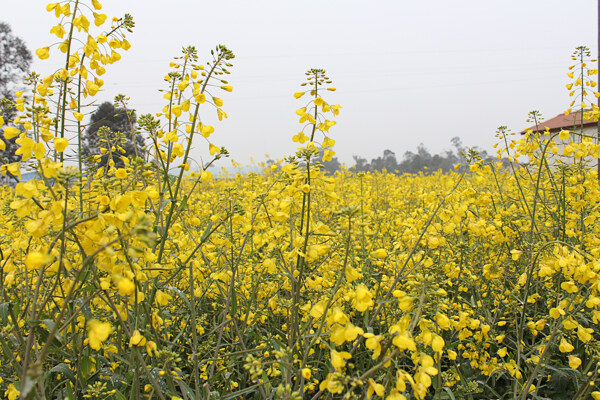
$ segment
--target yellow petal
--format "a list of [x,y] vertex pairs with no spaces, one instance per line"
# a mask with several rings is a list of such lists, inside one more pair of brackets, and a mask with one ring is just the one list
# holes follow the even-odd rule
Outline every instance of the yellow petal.
[[64,151],[68,145],[68,140],[65,138],[55,138],[54,141],[54,147],[56,151],[61,153],[64,152]]
[[36,55],[41,59],[45,59],[49,58],[49,47],[44,47],[36,50]]
[[4,137],[8,140],[9,140],[19,135],[21,132],[18,128],[12,127],[6,127],[4,130]]

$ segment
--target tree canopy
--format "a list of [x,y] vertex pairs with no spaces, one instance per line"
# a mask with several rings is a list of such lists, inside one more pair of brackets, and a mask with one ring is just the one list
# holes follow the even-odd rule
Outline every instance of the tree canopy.
[[[16,110],[14,103],[16,99],[13,92],[23,80],[29,71],[32,60],[32,55],[21,38],[14,35],[10,26],[6,23],[0,21],[0,116],[3,119],[5,126],[11,126]],[[9,140],[3,139],[5,146],[4,150],[0,150],[0,161],[6,163],[19,162],[22,156],[14,154],[19,146],[15,143],[16,137]]]
[[[439,170],[446,172],[452,170],[454,166],[462,160],[462,153],[466,151],[460,138],[454,136],[451,140],[454,149],[445,151],[443,154],[438,154],[432,155],[423,144],[418,145],[416,152],[406,151],[400,161],[398,161],[394,152],[388,149],[384,150],[383,155],[373,159],[370,162],[366,159],[359,156],[354,156],[354,164],[350,169],[357,172],[379,171],[386,170],[387,172],[399,174],[406,173],[422,173],[427,174]],[[486,151],[475,148],[483,159],[491,160]]]
[[0,21],[0,96],[6,97],[13,84],[21,82],[28,72],[32,61],[32,55],[21,38],[14,35],[10,26],[6,23]]
[[[90,165],[95,164],[90,160],[94,156],[101,155],[99,163],[103,168],[109,161],[109,154],[101,152],[101,148],[108,149],[114,148],[112,158],[117,167],[125,165],[119,156],[129,157],[137,154],[142,157],[144,154],[144,139],[139,135],[135,134],[135,129],[136,117],[135,112],[127,110],[123,108],[115,107],[111,102],[103,102],[91,116],[89,125],[82,138],[82,154],[90,161]],[[119,147],[124,151],[122,152],[118,151]],[[134,139],[132,139],[132,131]]]

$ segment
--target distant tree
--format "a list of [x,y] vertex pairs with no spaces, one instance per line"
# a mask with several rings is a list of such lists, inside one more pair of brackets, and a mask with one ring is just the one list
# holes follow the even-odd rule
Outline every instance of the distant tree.
[[393,173],[394,171],[398,169],[398,166],[395,154],[392,150],[387,149],[383,151],[383,156],[378,158],[371,161],[371,170],[383,171],[384,169],[389,172]]
[[359,156],[353,155],[354,164],[350,169],[351,171],[356,172],[366,172],[370,171],[371,164],[368,161],[368,160]]
[[101,155],[99,165],[103,167],[108,163],[108,156],[99,149],[114,145],[115,149],[120,146],[124,150],[124,154],[115,150],[113,158],[116,167],[122,167],[124,164],[120,157],[121,155],[127,157],[135,155],[137,149],[137,153],[141,158],[144,154],[144,140],[141,135],[134,135],[135,143],[132,139],[132,128],[136,122],[136,114],[132,111],[128,112],[123,108],[115,107],[111,102],[103,102],[91,116],[89,126],[82,138],[82,156],[88,160],[97,155]]
[[21,38],[14,35],[10,26],[6,23],[0,21],[0,95],[5,98],[10,90],[12,84],[22,81],[29,71],[32,60],[32,55]]
[[326,174],[332,175],[333,174],[340,169],[341,165],[337,157],[332,157],[331,161],[324,161],[323,158],[324,153],[321,149],[319,152],[319,156],[315,159],[315,161],[321,163]]
[[[0,116],[4,120],[5,126],[14,126],[13,122],[16,111],[15,105],[12,99],[14,98],[12,94],[8,94],[4,97],[0,98]],[[19,162],[21,159],[21,155],[16,155],[15,153],[19,146],[16,142],[17,138],[7,139],[3,136],[1,138],[5,145],[5,149],[0,151],[0,163],[8,163]]]
[[[394,152],[388,149],[384,150],[383,156],[375,158],[368,162],[366,159],[359,156],[353,156],[355,164],[349,169],[356,172],[379,171],[385,170],[390,173],[423,173],[428,174],[440,170],[444,172],[452,170],[456,164],[462,160],[465,149],[460,138],[456,137],[450,139],[455,150],[449,150],[441,154],[432,155],[422,143],[417,147],[417,152],[406,151],[403,156],[401,161],[398,163]],[[475,147],[482,159],[489,161],[494,161],[484,150],[480,150]]]
[[[22,82],[29,71],[32,60],[32,55],[21,38],[14,35],[10,26],[6,23],[0,21],[0,115],[4,121],[5,126],[11,126],[16,110],[14,103],[16,99],[13,92],[20,82]],[[5,150],[0,151],[0,157],[3,162],[10,163],[20,161],[21,156],[14,154],[18,147],[15,142],[16,138],[8,140],[2,138],[6,146]]]

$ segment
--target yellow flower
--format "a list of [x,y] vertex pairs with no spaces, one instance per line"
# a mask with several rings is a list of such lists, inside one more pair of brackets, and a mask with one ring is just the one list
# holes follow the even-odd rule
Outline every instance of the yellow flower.
[[407,349],[411,351],[416,351],[416,345],[414,341],[408,332],[405,332],[405,333],[398,335],[395,336],[392,342],[393,344],[401,350],[405,350]]
[[52,261],[53,257],[47,254],[40,252],[35,251],[28,254],[25,259],[25,264],[29,270],[36,270],[40,268],[44,265]]
[[223,106],[223,100],[219,98],[215,97],[212,98],[212,99],[214,103],[217,107],[219,107]]
[[204,93],[200,93],[194,97],[196,101],[200,104],[204,103],[206,100],[206,95]]
[[562,140],[566,140],[570,138],[570,132],[567,130],[561,130],[558,137]]
[[106,21],[107,17],[105,14],[104,14],[93,13],[94,19],[94,24],[97,26],[101,26]]
[[146,339],[142,336],[138,330],[135,330],[132,335],[129,342],[129,346],[136,346],[140,347],[145,346],[146,342]]
[[303,368],[301,371],[302,376],[307,380],[311,378],[312,373],[310,368]]
[[127,177],[127,173],[125,169],[121,168],[120,168],[116,170],[115,175],[118,179],[124,179]]
[[19,135],[20,135],[21,131],[17,128],[8,126],[4,128],[4,137],[8,140],[9,140]]
[[566,353],[570,352],[575,349],[574,348],[566,339],[562,338],[559,346],[559,350],[563,353]]
[[331,350],[331,362],[333,367],[338,371],[340,371],[345,365],[346,364],[345,360],[352,358],[352,355],[349,353],[344,351],[342,352],[338,352],[335,350]]
[[360,312],[363,312],[374,305],[374,301],[372,299],[373,296],[368,289],[364,284],[360,284],[355,291],[355,309]]
[[384,386],[380,384],[375,382],[371,377],[368,381],[367,399],[368,398],[370,398],[373,393],[376,393],[378,397],[383,397],[385,390]]
[[582,363],[581,359],[575,356],[571,355],[569,355],[568,358],[569,362],[569,366],[573,369],[577,369],[581,364]]
[[451,322],[449,318],[445,315],[440,313],[437,313],[435,317],[436,322],[441,329],[446,330],[450,329],[451,327]]
[[382,339],[383,341],[383,337],[384,336],[380,335],[375,336],[375,335],[371,333],[368,333],[364,334],[365,339],[366,337],[365,345],[367,348],[373,350],[373,353],[372,358],[374,359],[378,358],[381,352],[381,345],[380,343]]
[[99,10],[103,8],[102,7],[101,3],[97,0],[92,0],[92,4],[95,10]]
[[576,293],[580,290],[579,289],[575,283],[571,281],[566,281],[561,283],[561,288],[569,293]]
[[40,160],[44,157],[46,150],[46,149],[43,143],[39,142],[34,144],[34,155],[36,159]]
[[226,90],[224,91],[232,92],[233,88],[232,86],[221,86],[221,89]]
[[514,249],[510,251],[512,258],[512,260],[516,261],[517,260],[521,257],[522,253],[522,251]]
[[102,347],[102,343],[107,340],[109,336],[112,331],[112,327],[110,323],[106,322],[101,322],[97,320],[93,319],[87,322],[88,342],[89,346],[94,350],[98,350]]
[[156,303],[161,305],[166,306],[168,303],[172,298],[172,296],[160,290],[156,291],[155,299]]
[[64,28],[61,24],[59,24],[51,28],[50,32],[51,34],[55,34],[58,38],[63,38],[63,37],[66,32]]
[[87,93],[91,96],[95,96],[99,90],[99,85],[98,85],[93,81],[88,81],[90,80],[86,81],[86,87]]
[[370,253],[370,256],[374,258],[383,259],[387,257],[387,251],[384,249],[378,249]]
[[172,105],[171,113],[177,117],[180,117],[182,113],[182,106],[180,105],[174,105],[173,107]]
[[204,183],[212,178],[212,173],[209,171],[206,170],[201,173],[201,179]]
[[390,393],[386,400],[406,400],[406,398],[404,395],[400,394],[398,390],[397,389],[393,389]]
[[49,47],[43,47],[36,50],[36,55],[41,59],[48,59],[49,57]]
[[308,139],[309,138],[305,136],[304,132],[299,132],[298,134],[294,135],[292,139],[294,143],[295,142],[303,143],[306,142]]
[[431,344],[432,348],[435,352],[440,352],[442,351],[444,346],[445,346],[445,342],[443,338],[441,336],[437,335],[435,335],[433,339]]
[[168,143],[173,142],[177,142],[178,140],[177,130],[172,130],[165,135],[163,141],[168,144]]
[[304,95],[306,93],[304,92],[296,92],[295,94],[294,92],[294,96],[297,100],[298,99]]
[[135,287],[135,285],[130,279],[126,278],[121,278],[118,283],[117,286],[119,294],[123,296],[128,296],[134,293]]
[[20,391],[16,389],[13,383],[10,383],[7,388],[6,392],[5,393],[5,397],[8,397],[8,400],[16,400],[20,394]]
[[65,150],[69,143],[67,139],[65,138],[55,138],[54,141],[54,147],[56,151],[61,153]]
[[147,341],[145,345],[148,355],[152,357],[156,352],[157,350],[157,344],[153,341]]
[[203,137],[208,138],[214,131],[215,130],[213,126],[207,125],[201,125],[200,130],[201,134]]
[[591,328],[584,328],[584,327],[580,325],[577,332],[578,337],[581,341],[585,343],[589,342],[592,338],[591,334],[595,331]]

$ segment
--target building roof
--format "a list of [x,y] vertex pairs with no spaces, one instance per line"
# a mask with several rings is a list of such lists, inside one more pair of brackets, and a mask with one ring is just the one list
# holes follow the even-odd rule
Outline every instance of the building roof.
[[[577,128],[581,126],[581,111],[566,115],[562,113],[551,119],[539,123],[522,131],[521,134],[523,134],[530,130],[534,132],[544,132],[547,126],[551,132],[556,132],[562,130],[572,130],[573,128]],[[583,127],[597,126],[598,122],[591,120],[592,121],[583,121]]]

